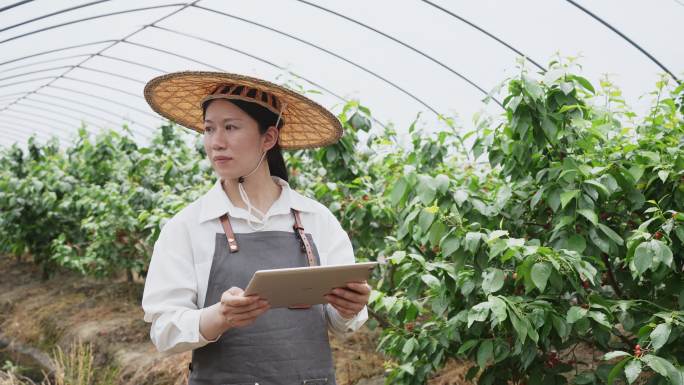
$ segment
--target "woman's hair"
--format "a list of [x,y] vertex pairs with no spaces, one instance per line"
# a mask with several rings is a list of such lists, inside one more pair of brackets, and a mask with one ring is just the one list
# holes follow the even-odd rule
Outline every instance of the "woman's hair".
[[[260,134],[264,134],[270,126],[275,126],[278,116],[276,114],[264,107],[255,103],[241,100],[232,100],[227,100],[232,103],[242,110],[257,122]],[[267,151],[266,157],[271,175],[276,176],[288,182],[288,173],[280,145],[277,142],[271,149]],[[217,99],[212,99],[203,104],[203,118],[206,113],[206,110],[211,102]],[[282,116],[277,128],[278,130],[283,126],[284,122]]]

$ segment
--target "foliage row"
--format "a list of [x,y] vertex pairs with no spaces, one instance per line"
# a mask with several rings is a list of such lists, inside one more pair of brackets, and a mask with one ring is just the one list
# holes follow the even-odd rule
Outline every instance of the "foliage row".
[[[619,90],[605,80],[599,89],[558,62],[538,79],[524,71],[508,81],[502,119],[480,118],[477,130],[462,136],[456,128],[430,133],[409,127],[410,145],[400,145],[399,135],[390,127],[371,130],[370,111],[356,102],[347,103],[339,116],[347,133],[338,144],[314,151],[298,151],[288,156],[292,185],[329,206],[349,232],[359,259],[386,261],[376,273],[369,309],[383,333],[378,348],[390,356],[388,384],[422,384],[451,357],[472,362],[468,377],[487,385],[509,381],[518,384],[596,384],[643,381],[653,384],[684,384],[684,150],[684,88],[668,89],[664,81],[657,85],[649,115],[640,120],[623,102]],[[208,189],[212,178],[201,148],[166,125],[148,147],[140,147],[125,134],[110,132],[92,139],[83,130],[74,145],[62,152],[55,141],[40,147],[30,140],[27,154],[14,146],[0,157],[0,236],[4,253],[20,257],[27,253],[49,273],[61,267],[103,277],[122,271],[145,273],[151,249],[163,221]],[[601,351],[598,361],[580,352]],[[360,132],[370,132],[365,143],[358,142]]]

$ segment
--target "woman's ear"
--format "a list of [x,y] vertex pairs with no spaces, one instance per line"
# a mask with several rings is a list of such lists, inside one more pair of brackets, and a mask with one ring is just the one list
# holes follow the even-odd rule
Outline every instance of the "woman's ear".
[[274,147],[277,144],[278,140],[279,131],[278,130],[275,126],[270,126],[267,130],[263,135],[264,139],[264,143],[263,144],[265,148],[264,151],[267,151]]

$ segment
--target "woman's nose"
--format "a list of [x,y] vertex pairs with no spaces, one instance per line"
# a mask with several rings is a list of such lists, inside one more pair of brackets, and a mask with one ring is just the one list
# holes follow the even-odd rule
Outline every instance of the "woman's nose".
[[227,147],[228,141],[227,135],[226,134],[224,130],[219,130],[215,131],[211,138],[211,143],[212,149],[217,150],[223,149]]

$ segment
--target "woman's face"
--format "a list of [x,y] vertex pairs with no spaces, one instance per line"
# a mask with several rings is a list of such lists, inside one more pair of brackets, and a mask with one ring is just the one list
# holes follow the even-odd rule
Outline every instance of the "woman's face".
[[[263,136],[259,131],[258,123],[246,113],[228,100],[222,99],[217,99],[210,102],[206,110],[204,125],[205,130],[203,139],[205,150],[215,172],[223,179],[236,179],[249,173],[256,167],[263,153],[275,144],[270,129]],[[262,166],[267,165],[264,160]]]

